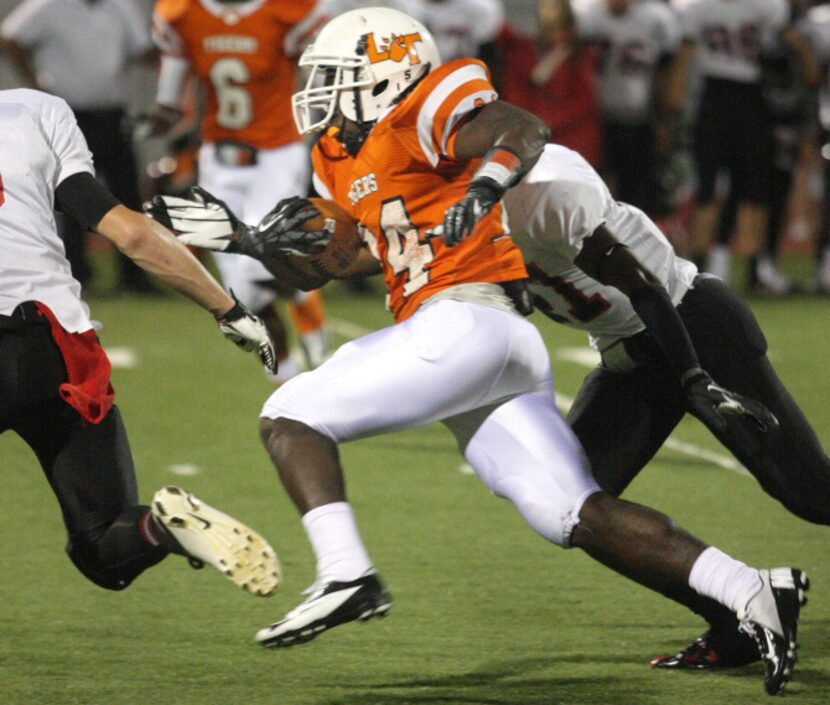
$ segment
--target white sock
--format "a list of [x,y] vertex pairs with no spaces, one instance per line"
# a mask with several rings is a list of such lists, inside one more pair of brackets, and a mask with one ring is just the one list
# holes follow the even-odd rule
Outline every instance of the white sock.
[[714,547],[708,547],[701,554],[693,565],[689,578],[689,585],[699,594],[712,598],[737,613],[742,611],[761,588],[762,582],[758,571],[731,557]]
[[731,252],[728,246],[718,244],[711,247],[708,253],[707,261],[705,271],[718,277],[728,284],[730,276],[731,262]]
[[372,563],[361,541],[354,516],[350,506],[347,502],[335,502],[311,509],[301,519],[317,559],[317,581],[322,583],[334,580],[349,581],[361,576],[372,568]]

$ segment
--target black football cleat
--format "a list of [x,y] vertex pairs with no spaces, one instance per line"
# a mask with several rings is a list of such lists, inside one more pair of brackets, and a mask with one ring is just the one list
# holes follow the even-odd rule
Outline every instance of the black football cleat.
[[791,677],[798,658],[797,628],[801,605],[806,604],[806,592],[809,588],[809,580],[802,570],[787,567],[759,571],[762,582],[762,587],[739,616],[741,620],[740,629],[754,638],[766,667],[764,682],[766,692],[771,695],[779,694]]
[[256,635],[255,640],[266,647],[284,647],[310,641],[327,629],[355,620],[366,621],[376,616],[385,616],[391,608],[391,597],[384,587],[376,573],[372,572],[353,581],[343,582],[335,581],[312,586],[309,597],[280,621],[260,630]]
[[674,669],[688,669],[695,670],[740,667],[760,660],[760,654],[753,638],[733,628],[728,630],[724,629],[712,628],[675,655],[653,658],[649,663],[653,668]]

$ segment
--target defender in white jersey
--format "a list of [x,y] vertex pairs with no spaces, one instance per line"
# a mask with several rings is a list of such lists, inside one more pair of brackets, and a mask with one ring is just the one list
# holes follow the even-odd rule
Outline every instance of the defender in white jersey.
[[[600,491],[554,407],[549,365],[537,331],[517,314],[527,299],[506,294],[521,287],[524,265],[502,222],[500,199],[541,156],[549,136],[542,121],[498,99],[481,64],[465,59],[442,65],[428,30],[402,13],[371,8],[344,15],[325,26],[300,61],[313,69],[305,90],[295,95],[296,119],[303,132],[329,128],[312,153],[316,179],[360,222],[367,248],[353,266],[383,270],[397,324],[346,344],[322,367],[293,379],[269,398],[261,413],[260,436],[299,512],[317,559],[317,578],[307,600],[256,636],[264,646],[285,647],[313,639],[330,627],[387,613],[392,603],[361,540],[346,496],[337,443],[443,420],[477,474],[495,494],[510,500],[533,529],[553,544],[582,548],[597,560],[657,591],[670,592],[686,585],[742,612],[773,598],[778,616],[761,629],[742,624],[764,643],[767,691],[776,694],[789,676],[794,658],[800,570],[772,571],[775,592],[766,592],[763,575],[676,529],[668,518]],[[228,238],[279,271],[279,253],[319,240],[296,226],[298,212],[316,211],[311,203],[296,198],[255,229],[240,226],[233,214],[219,204],[156,197],[152,211],[194,244],[227,245]],[[721,413],[749,411],[741,399],[719,387],[697,366],[693,350],[675,346],[689,404],[706,424],[727,426]],[[676,309],[660,287],[650,285],[632,302],[644,320],[677,319]],[[367,51],[379,37],[418,37],[418,49],[408,53]],[[366,173],[372,173],[374,188],[357,191]],[[331,79],[324,87],[314,82],[318,71]],[[635,276],[650,284],[644,269],[636,268]],[[399,204],[390,220],[390,204]],[[417,271],[427,261],[429,273]]]
[[[563,147],[548,145],[533,170],[504,197],[513,237],[526,259],[536,307],[552,319],[588,331],[591,345],[602,354],[602,364],[587,377],[567,418],[588,456],[595,477],[603,489],[619,495],[655,454],[687,410],[675,356],[685,354],[672,343],[687,336],[700,363],[718,383],[761,402],[777,417],[779,428],[773,433],[761,433],[745,420],[733,419],[716,435],[757,479],[765,490],[801,519],[830,525],[830,462],[810,425],[777,376],[766,355],[766,340],[749,308],[718,279],[697,273],[695,265],[677,256],[655,224],[640,210],[614,200],[598,175],[580,155]],[[673,595],[710,621],[710,632],[679,654],[652,662],[656,667],[699,668],[745,664],[760,658],[756,646],[738,632],[734,616],[715,603],[689,591]],[[655,284],[664,289],[679,318],[674,325],[641,308],[637,289],[627,290],[625,271],[639,265],[652,274]]]
[[33,90],[0,90],[0,433],[12,429],[33,449],[59,502],[68,535],[66,551],[78,570],[96,585],[113,590],[125,589],[139,574],[173,551],[213,565],[239,586],[255,594],[270,595],[280,582],[276,555],[264,539],[238,521],[206,505],[179,488],[167,487],[156,493],[152,508],[139,504],[134,469],[125,429],[110,384],[110,365],[94,331],[79,283],[72,277],[52,211],[55,206],[106,237],[135,262],[218,317],[221,332],[238,344],[257,349],[273,364],[273,348],[262,322],[240,307],[170,233],[140,214],[125,208],[94,179],[91,154],[68,105],[61,99]]
[[444,62],[455,59],[476,57],[488,62],[492,45],[505,20],[504,9],[501,0],[421,0],[421,11],[424,23],[432,33]]
[[808,43],[788,26],[789,6],[786,0],[686,0],[677,4],[682,26],[684,42],[677,56],[668,107],[678,111],[686,107],[687,78],[692,57],[696,56],[703,82],[694,135],[694,155],[697,173],[697,206],[693,214],[691,228],[693,255],[701,258],[709,252],[708,269],[727,279],[729,271],[728,250],[710,250],[720,209],[715,197],[715,185],[719,172],[727,171],[731,188],[738,191],[737,236],[754,255],[766,239],[772,158],[771,130],[761,87],[761,55],[763,48],[780,39],[801,56],[809,82],[815,83],[817,75],[814,57]]
[[[680,45],[681,33],[679,21],[675,13],[665,4],[656,0],[589,0],[576,6],[577,28],[580,39],[597,47],[599,55],[598,71],[599,75],[598,90],[603,121],[603,173],[610,181],[613,191],[618,198],[653,214],[660,206],[657,129],[667,135],[672,131],[669,118],[661,107],[668,69]],[[659,145],[664,153],[668,139],[664,136]]]

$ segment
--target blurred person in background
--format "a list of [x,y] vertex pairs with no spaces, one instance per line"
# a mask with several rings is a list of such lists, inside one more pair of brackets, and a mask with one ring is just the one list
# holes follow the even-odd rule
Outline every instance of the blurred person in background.
[[[761,250],[749,261],[747,289],[759,293],[776,296],[786,295],[796,289],[792,280],[778,268],[777,259],[779,245],[788,225],[788,209],[796,168],[804,153],[814,146],[816,137],[814,128],[818,118],[813,89],[807,85],[803,64],[798,54],[790,47],[777,40],[774,45],[764,50],[762,56],[761,92],[764,98],[772,135],[768,226],[766,239]],[[728,253],[730,239],[735,225],[740,187],[731,190],[720,219],[717,246]],[[807,10],[807,0],[790,0],[792,12],[791,24],[798,32],[800,22]]]
[[823,193],[821,219],[816,245],[816,264],[813,288],[816,293],[830,295],[830,3],[821,3],[809,10],[797,25],[798,30],[807,37],[815,51],[820,65],[821,80],[819,85],[818,106],[818,118],[821,131],[820,151],[823,174]]
[[313,27],[315,31],[331,18],[352,10],[368,7],[387,7],[405,12],[422,20],[424,13],[423,7],[425,0],[319,0],[314,13],[310,18],[313,22]]
[[577,40],[574,13],[569,0],[540,0],[537,7],[538,29],[534,37],[523,36],[507,23],[498,36],[492,77],[502,99],[539,116],[551,130],[551,141],[577,151],[594,166],[599,166],[601,159],[601,127],[599,107],[595,84],[595,58],[592,52],[584,50]]
[[680,45],[681,31],[677,16],[668,6],[656,0],[584,0],[574,5],[577,16],[577,33],[581,40],[596,47],[598,55],[598,86],[603,128],[603,172],[617,198],[654,215],[662,212],[658,173],[658,130],[660,134],[659,151],[665,155],[671,147],[669,138],[674,132],[673,117],[660,109],[669,66]]
[[[156,98],[155,133],[162,134],[181,119],[185,83],[189,75],[196,75],[205,98],[198,163],[198,183],[254,222],[260,221],[281,198],[307,191],[310,176],[308,151],[293,124],[290,100],[294,87],[297,53],[321,21],[314,0],[157,0],[153,18],[153,36],[162,53]],[[276,343],[280,369],[273,381],[281,384],[300,372],[300,366],[289,353],[287,333],[274,304],[278,293],[288,299],[288,309],[309,367],[317,367],[329,354],[328,332],[320,292],[302,292],[280,286],[259,261],[215,252],[215,260],[224,283],[242,303],[264,319]]]
[[422,0],[422,20],[432,33],[443,62],[461,58],[478,58],[491,66],[494,60],[495,41],[504,22],[504,8],[501,0]]
[[730,266],[729,249],[712,246],[721,206],[716,198],[716,184],[719,174],[728,173],[731,188],[737,192],[736,236],[743,249],[750,254],[757,254],[766,239],[772,162],[772,138],[770,121],[761,87],[761,60],[763,47],[772,45],[778,39],[798,53],[803,63],[808,82],[816,81],[815,61],[808,43],[789,26],[789,7],[786,0],[676,0],[683,30],[683,41],[675,63],[667,101],[668,110],[679,111],[686,107],[689,69],[694,56],[703,79],[703,84],[694,133],[694,153],[697,175],[697,203],[691,221],[692,257],[701,262],[708,253],[707,270],[728,282]]
[[[136,162],[131,138],[124,126],[130,85],[129,68],[137,60],[149,61],[155,56],[146,19],[134,0],[24,0],[7,17],[0,28],[3,46],[22,77],[25,86],[42,90],[61,97],[67,101],[76,115],[78,124],[92,152],[97,170],[117,198],[131,209],[141,208]],[[73,218],[65,217],[62,232],[73,274],[84,284],[89,280],[92,272],[85,253],[85,229]],[[143,271],[128,258],[118,253],[119,290],[127,292],[150,293],[154,291]]]

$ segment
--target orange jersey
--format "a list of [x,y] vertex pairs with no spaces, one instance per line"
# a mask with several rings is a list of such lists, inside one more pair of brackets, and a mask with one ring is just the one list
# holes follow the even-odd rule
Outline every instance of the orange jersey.
[[286,39],[291,31],[313,8],[316,0],[251,0],[247,2],[223,4],[214,0],[157,0],[154,12],[153,25],[154,37],[162,52],[187,59],[206,90],[207,101],[201,136],[208,142],[230,140],[261,148],[274,148],[300,139],[292,118],[290,103],[294,87],[294,61],[285,54]]
[[424,232],[442,223],[446,209],[463,198],[481,160],[459,161],[452,156],[456,129],[473,109],[498,98],[483,63],[463,58],[441,66],[424,78],[404,100],[389,110],[374,126],[354,159],[350,157],[336,139],[336,130],[331,130],[319,140],[312,153],[316,187],[321,194],[334,200],[361,223],[364,240],[383,266],[385,284],[389,292],[389,307],[398,323],[413,314],[422,302],[439,291],[462,283],[507,281],[527,276],[521,254],[503,227],[501,204],[483,217],[470,237],[450,249],[440,238],[424,239]]

